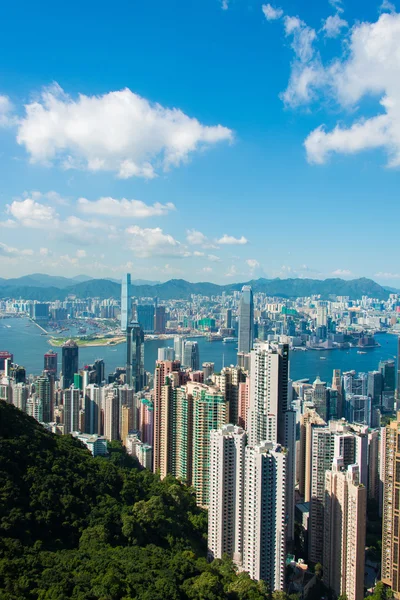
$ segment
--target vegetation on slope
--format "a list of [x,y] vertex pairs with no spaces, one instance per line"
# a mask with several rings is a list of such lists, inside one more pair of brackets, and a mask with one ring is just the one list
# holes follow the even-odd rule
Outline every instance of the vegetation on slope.
[[237,574],[230,560],[217,560],[209,565],[206,560],[206,513],[197,507],[192,491],[172,478],[161,479],[148,471],[142,469],[114,443],[110,459],[93,458],[80,442],[70,436],[56,436],[48,432],[32,419],[12,406],[0,401],[0,600],[163,600],[167,599],[198,600],[259,600],[272,598],[263,582],[255,583],[245,574]]

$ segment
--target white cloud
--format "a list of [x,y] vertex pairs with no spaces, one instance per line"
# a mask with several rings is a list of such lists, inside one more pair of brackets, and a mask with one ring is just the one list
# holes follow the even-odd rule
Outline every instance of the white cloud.
[[344,12],[344,10],[342,4],[342,0],[329,0],[329,4],[338,12],[340,13]]
[[275,8],[269,4],[265,4],[267,5],[262,5],[262,10],[265,16],[268,21],[280,19],[283,15],[283,10],[280,8]]
[[364,150],[382,148],[388,153],[388,167],[400,167],[400,87],[398,83],[400,77],[400,13],[383,13],[375,23],[366,22],[358,23],[351,29],[347,43],[344,48],[343,55],[326,66],[322,64],[319,53],[313,50],[314,35],[310,31],[298,18],[285,18],[286,33],[300,31],[304,33],[306,42],[296,42],[301,51],[293,45],[296,57],[294,62],[288,87],[283,96],[285,103],[294,106],[310,103],[314,100],[336,102],[338,106],[354,115],[358,111],[363,98],[370,97],[375,98],[379,104],[376,115],[365,117],[361,115],[349,124],[338,123],[335,127],[329,130],[322,124],[311,132],[304,142],[308,161],[312,164],[324,164],[333,153],[354,154]]
[[229,6],[229,4],[228,0],[222,0],[221,7],[224,10],[228,10]]
[[258,268],[260,267],[260,263],[255,259],[247,259],[246,262],[249,267],[250,267],[251,271],[253,271]]
[[129,200],[124,198],[120,200],[109,197],[103,197],[95,201],[90,201],[85,198],[78,198],[78,207],[79,211],[88,214],[94,214],[114,217],[143,218],[157,216],[163,216],[176,209],[173,203],[162,204],[157,202],[152,205],[148,205],[142,201],[138,200]]
[[158,255],[178,258],[190,256],[190,252],[178,241],[169,234],[165,234],[161,228],[141,228],[135,225],[125,229],[129,239],[128,242],[130,248],[138,258],[149,258]]
[[47,256],[49,256],[51,253],[49,249],[45,247],[41,247],[39,251],[39,254],[44,257]]
[[233,277],[237,275],[237,270],[235,265],[231,265],[228,270],[225,274],[225,277],[229,277],[227,278]]
[[381,13],[382,12],[387,12],[394,13],[396,12],[396,8],[394,4],[388,0],[383,0],[383,1],[379,9]]
[[0,95],[0,127],[5,128],[10,127],[16,124],[16,119],[13,113],[14,109],[13,105],[8,97],[4,95]]
[[225,234],[216,242],[222,245],[244,245],[248,243],[248,241],[243,235],[239,238]]
[[337,269],[331,273],[334,275],[339,277],[346,276],[350,276],[354,274],[349,270],[347,269]]
[[38,228],[43,228],[50,227],[58,222],[58,215],[53,207],[44,205],[35,201],[31,198],[27,198],[23,200],[15,200],[9,205],[7,205],[7,212],[18,222],[25,227]]
[[24,192],[22,195],[23,198],[31,198],[36,202],[42,200],[46,200],[54,204],[64,206],[70,205],[69,204],[68,200],[64,198],[58,193],[54,191],[50,191],[46,193],[43,193],[39,191],[33,191],[29,192]]
[[149,101],[127,89],[108,93],[100,96],[86,96],[81,94],[75,101],[56,84],[43,90],[40,100],[26,105],[26,116],[19,121],[17,141],[26,148],[32,162],[48,164],[58,162],[65,168],[86,169],[90,171],[115,171],[121,179],[135,176],[149,178],[155,177],[158,167],[166,170],[188,160],[191,153],[221,141],[232,141],[234,132],[220,125],[214,126],[204,126],[196,119],[188,116],[178,109],[170,109]]
[[388,272],[379,272],[375,274],[374,277],[381,279],[400,279],[400,274]]
[[198,245],[200,246],[207,243],[208,242],[208,238],[201,232],[194,229],[190,229],[192,230],[187,230],[186,234],[186,238],[187,242],[191,245]]
[[212,254],[208,254],[207,257],[210,262],[219,262],[221,260],[220,257]]
[[201,271],[205,273],[209,273],[213,272],[213,269],[210,267],[203,267]]
[[78,249],[76,252],[76,257],[79,258],[85,258],[87,255],[86,251],[83,249]]
[[328,17],[324,22],[322,29],[325,33],[326,37],[330,38],[334,38],[340,35],[343,28],[347,28],[348,24],[346,20],[342,19],[339,14],[335,14]]
[[8,219],[5,221],[0,222],[0,227],[9,228],[16,228],[18,225],[19,224],[15,221],[11,219]]
[[193,256],[198,257],[204,257],[205,255],[205,253],[200,251],[194,251],[193,254]]
[[35,252],[31,249],[22,249],[22,250],[12,247],[9,246],[4,243],[0,242],[0,255],[11,257],[32,256]]

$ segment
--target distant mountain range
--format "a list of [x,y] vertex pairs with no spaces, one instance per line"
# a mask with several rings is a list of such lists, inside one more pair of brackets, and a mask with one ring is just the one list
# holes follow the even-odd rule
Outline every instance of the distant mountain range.
[[[386,289],[372,280],[365,278],[351,280],[335,279],[318,280],[314,279],[269,279],[262,278],[242,283],[228,284],[223,286],[211,283],[193,283],[180,279],[173,279],[164,283],[141,280],[133,280],[132,295],[138,297],[157,297],[161,300],[182,299],[187,299],[193,294],[206,296],[219,295],[223,292],[230,293],[241,290],[242,286],[246,284],[252,286],[254,292],[262,292],[271,296],[290,298],[318,295],[325,299],[337,295],[348,296],[352,299],[359,299],[364,295],[380,299],[387,299],[392,289]],[[0,279],[0,298],[20,298],[44,301],[63,300],[69,295],[74,295],[79,298],[96,297],[103,299],[113,297],[120,298],[120,284],[117,280],[101,279],[95,279],[82,275],[72,278],[59,277],[40,274],[34,274],[14,279]]]

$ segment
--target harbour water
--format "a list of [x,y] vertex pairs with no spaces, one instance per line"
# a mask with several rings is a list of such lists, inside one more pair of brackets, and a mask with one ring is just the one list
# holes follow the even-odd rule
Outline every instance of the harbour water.
[[[381,334],[376,338],[382,346],[365,350],[365,354],[358,354],[357,349],[325,351],[295,351],[290,353],[290,375],[293,380],[307,378],[313,381],[318,374],[323,381],[331,381],[333,369],[364,371],[376,370],[380,360],[397,359],[397,336],[389,334]],[[0,350],[7,350],[13,354],[15,362],[25,367],[28,374],[39,375],[43,368],[43,354],[51,349],[58,353],[59,369],[61,369],[61,348],[51,348],[47,336],[41,335],[41,330],[26,319],[9,318],[0,320]],[[195,338],[199,345],[200,363],[207,361],[215,362],[215,370],[219,371],[224,366],[236,364],[237,347],[235,343],[225,344],[221,341],[208,342],[206,338]],[[104,359],[107,374],[115,370],[116,366],[124,366],[126,349],[125,344],[112,346],[79,348],[79,365],[92,364],[96,358]],[[159,347],[173,346],[173,340],[163,340],[157,339],[145,341],[145,370],[153,372]]]

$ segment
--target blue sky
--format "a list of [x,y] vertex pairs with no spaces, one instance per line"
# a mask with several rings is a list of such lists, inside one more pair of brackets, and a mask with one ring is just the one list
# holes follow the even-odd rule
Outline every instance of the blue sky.
[[276,3],[242,0],[83,2],[6,3],[0,25],[0,182],[0,277],[11,277],[37,272],[70,276],[82,273],[96,277],[119,277],[128,270],[136,278],[159,280],[181,277],[194,281],[232,282],[257,277],[370,277],[384,285],[398,286],[400,121],[400,17],[393,2],[285,1]]

